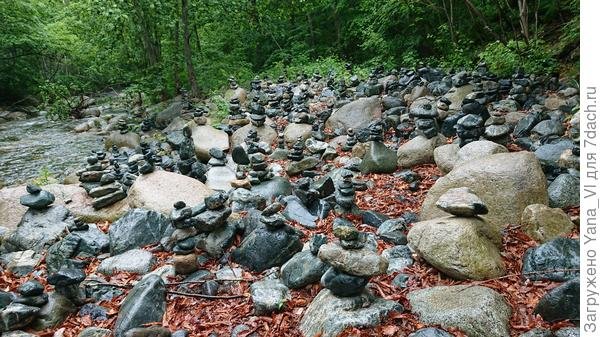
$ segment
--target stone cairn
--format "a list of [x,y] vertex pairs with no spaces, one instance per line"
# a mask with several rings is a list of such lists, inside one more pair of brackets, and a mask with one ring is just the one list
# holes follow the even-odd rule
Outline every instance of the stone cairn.
[[357,208],[354,200],[355,196],[355,189],[352,178],[353,178],[353,174],[350,170],[345,170],[341,172],[342,177],[342,181],[338,183],[335,193],[335,199],[336,203],[335,210],[339,214],[353,213]]
[[154,163],[160,159],[150,147],[148,143],[144,142],[140,144],[142,153],[145,158],[138,162],[138,166],[139,166],[138,170],[140,174],[145,175],[153,172],[155,168]]
[[511,130],[510,126],[506,122],[506,120],[502,113],[498,111],[492,111],[490,116],[485,122],[484,127],[485,125],[484,137],[489,140],[498,143],[502,145],[507,145],[510,139],[510,134]]
[[471,114],[465,116],[458,120],[456,127],[457,134],[460,140],[459,144],[460,148],[467,144],[480,139],[484,132],[483,125],[483,121],[482,116]]
[[300,136],[293,145],[291,150],[289,151],[288,155],[288,159],[292,161],[297,161],[295,162],[301,161],[304,157],[304,153],[303,155],[304,149],[304,139]]
[[257,185],[264,181],[268,181],[274,176],[272,172],[268,169],[268,164],[266,161],[266,157],[263,153],[257,152],[249,155],[250,163],[249,180],[252,185]]
[[195,148],[192,136],[192,132],[190,126],[186,125],[183,130],[184,139],[180,145],[178,150],[179,160],[177,163],[177,168],[181,174],[192,177],[202,182],[206,182],[206,177],[207,167],[196,159]]
[[427,103],[411,108],[408,114],[415,119],[415,123],[417,132],[422,135],[429,139],[436,137],[438,133],[438,127],[437,123],[438,113],[437,109],[433,107],[430,103]]
[[227,162],[227,158],[225,152],[222,150],[218,148],[212,148],[210,149],[209,150],[210,159],[208,163],[208,164],[213,167],[220,166],[226,166]]
[[[115,172],[116,170],[122,178],[119,167],[110,169],[105,163],[106,153],[102,151],[99,151],[94,154],[86,158],[87,165],[83,171],[78,172],[81,184],[86,190],[89,196],[94,199],[91,205],[96,209],[100,209],[111,205],[125,198],[127,187],[120,183]],[[134,174],[128,175],[126,179],[131,179],[131,185],[135,179],[137,171],[137,165],[129,167],[135,169]],[[114,163],[117,164],[115,159]]]
[[463,100],[462,112],[465,116],[458,120],[455,127],[457,134],[460,139],[459,146],[461,147],[471,142],[479,140],[484,133],[484,117],[487,113],[482,105],[476,101],[468,99]]
[[47,191],[43,190],[39,187],[35,185],[26,185],[26,190],[28,194],[24,195],[20,197],[20,202],[22,205],[32,209],[39,210],[43,210],[49,207],[55,200],[55,196],[51,193]]
[[383,127],[382,122],[383,121],[380,120],[376,121],[372,121],[368,127],[369,137],[369,141],[383,142],[384,140]]
[[123,134],[127,134],[129,131],[129,127],[127,123],[124,119],[119,119],[117,123],[117,127],[120,133]]
[[238,128],[249,123],[245,116],[241,108],[240,100],[235,97],[230,100],[229,105],[229,109],[228,124],[230,127],[231,131],[235,131]]
[[[371,277],[386,272],[388,265],[388,261],[374,252],[365,247],[367,239],[366,233],[360,232],[353,226],[340,225],[333,229],[334,234],[338,241],[322,245],[317,256],[324,262],[331,266],[321,278],[322,285],[329,290],[336,296],[341,297],[347,297],[360,296],[365,294],[365,287]],[[368,302],[360,305],[363,306],[368,305]],[[360,269],[357,265],[361,265]]]
[[84,290],[78,286],[87,278],[85,273],[82,269],[74,268],[67,268],[63,267],[58,271],[48,276],[47,280],[49,284],[54,285],[56,293],[62,295],[74,303],[80,305],[84,303],[85,297]]
[[258,127],[262,127],[264,124],[266,120],[266,116],[265,109],[259,102],[259,97],[257,96],[256,95],[250,105],[250,119],[253,126]]
[[225,226],[228,218],[232,212],[231,208],[227,207],[228,195],[224,192],[217,192],[205,198],[204,203],[193,207],[189,207],[182,201],[176,202],[170,216],[171,223],[175,230],[167,240],[162,243],[165,248],[174,252],[179,255],[192,253],[197,243],[193,238],[199,233],[210,233]]
[[357,140],[355,132],[353,128],[349,128],[347,131],[347,138],[344,144],[341,149],[345,152],[351,151],[353,147],[357,144]]

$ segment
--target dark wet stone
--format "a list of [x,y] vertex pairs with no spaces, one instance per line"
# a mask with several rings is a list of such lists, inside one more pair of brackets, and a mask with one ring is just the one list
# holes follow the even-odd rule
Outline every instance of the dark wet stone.
[[111,255],[117,255],[131,249],[138,248],[148,245],[158,243],[163,236],[170,224],[169,219],[162,214],[154,211],[143,209],[133,209],[129,211],[116,222],[111,225],[109,230],[110,246],[110,251]]
[[261,272],[269,268],[282,265],[296,253],[302,249],[301,234],[292,228],[286,225],[276,230],[268,230],[265,225],[260,225],[245,238],[237,249],[233,251],[232,256],[234,261],[255,271]]
[[580,258],[579,252],[580,246],[579,240],[560,237],[529,249],[525,253],[523,259],[523,277],[533,280],[541,280],[564,281],[579,277],[579,271],[552,271],[555,270],[562,270],[579,269]]
[[345,297],[360,295],[368,282],[367,278],[360,277],[349,275],[339,271],[334,268],[329,268],[321,278],[321,284],[332,292],[335,296]]
[[552,322],[569,319],[572,320],[579,320],[580,308],[580,281],[578,277],[569,281],[551,290],[540,299],[533,312],[541,315],[545,321]]
[[43,293],[44,289],[43,285],[38,281],[36,280],[30,280],[20,285],[17,290],[21,295],[26,296],[35,296],[40,295]]
[[124,337],[126,332],[133,328],[149,323],[162,321],[166,306],[166,290],[165,285],[160,276],[156,275],[148,275],[135,285],[128,294],[120,308],[114,328],[115,337]]

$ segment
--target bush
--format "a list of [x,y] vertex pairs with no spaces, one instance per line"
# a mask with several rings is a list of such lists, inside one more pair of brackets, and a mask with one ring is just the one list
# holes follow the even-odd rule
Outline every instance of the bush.
[[548,48],[543,42],[538,40],[532,41],[528,44],[522,41],[517,41],[511,40],[505,45],[498,41],[488,44],[485,48],[479,55],[482,60],[486,62],[490,70],[497,75],[502,76],[510,76],[517,68],[522,67],[526,73],[535,74],[549,74],[555,72],[558,66],[558,62]]

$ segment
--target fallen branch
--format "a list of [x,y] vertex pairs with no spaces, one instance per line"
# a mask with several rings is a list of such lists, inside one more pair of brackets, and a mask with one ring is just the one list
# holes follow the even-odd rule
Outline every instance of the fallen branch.
[[248,296],[242,295],[210,295],[198,294],[182,292],[174,291],[167,291],[168,294],[191,297],[209,299],[229,299],[244,298]]
[[209,279],[194,281],[188,281],[172,282],[166,283],[167,286],[171,286],[189,284],[201,284],[205,283],[209,281],[224,282],[230,282],[228,281],[235,282],[252,282],[256,280],[254,279],[234,278],[230,278],[232,279]]
[[536,275],[552,273],[559,272],[578,272],[581,270],[578,268],[573,268],[571,269],[552,269],[540,271],[536,271],[524,273],[518,273],[510,274],[498,277],[485,280],[478,281],[474,281],[466,287],[460,290],[461,291],[471,287],[491,282],[514,277],[519,277],[532,275]]

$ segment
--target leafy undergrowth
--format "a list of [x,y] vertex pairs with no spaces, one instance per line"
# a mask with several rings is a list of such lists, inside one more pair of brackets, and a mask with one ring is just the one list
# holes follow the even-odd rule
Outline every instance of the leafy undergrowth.
[[[523,280],[520,275],[522,256],[526,250],[536,244],[516,226],[510,226],[504,231],[502,255],[507,269],[507,276],[487,281],[458,281],[447,278],[423,261],[417,260],[413,266],[407,268],[404,273],[410,275],[407,288],[401,289],[394,287],[391,282],[395,275],[382,275],[372,279],[371,290],[379,296],[400,302],[406,310],[401,313],[392,313],[378,327],[366,329],[348,329],[342,336],[406,336],[411,332],[426,326],[411,312],[406,296],[409,291],[439,285],[480,284],[498,291],[512,307],[513,313],[510,323],[511,337],[515,337],[535,327],[542,327],[555,329],[572,324],[566,321],[550,324],[533,314],[533,309],[541,297],[549,290],[556,287],[559,283]],[[300,290],[292,290],[292,299],[286,302],[284,311],[264,317],[254,316],[249,288],[251,281],[259,279],[265,275],[245,271],[241,278],[245,280],[233,282],[219,295],[244,295],[240,298],[226,299],[208,299],[187,297],[169,294],[167,300],[167,310],[162,322],[156,322],[172,330],[187,329],[191,336],[208,336],[215,332],[217,336],[229,336],[233,327],[239,324],[246,324],[251,329],[240,334],[241,337],[256,333],[260,336],[302,336],[297,328],[301,318],[307,307],[321,289],[321,285],[315,284]],[[418,212],[427,192],[441,173],[435,165],[423,165],[413,169],[422,178],[418,191],[409,191],[407,183],[392,174],[371,174],[363,176],[363,180],[372,181],[374,185],[366,191],[356,193],[358,206],[363,209],[371,209],[396,218],[406,211]],[[124,294],[109,301],[99,303],[109,309],[109,320],[95,322],[88,316],[80,316],[76,313],[71,314],[65,322],[57,328],[44,331],[39,336],[53,336],[57,330],[65,337],[74,337],[87,326],[113,328]],[[42,263],[32,276],[19,278],[5,273],[0,276],[0,289],[13,291],[30,277],[36,277],[45,285],[45,268]],[[309,230],[294,223],[292,225],[306,233],[305,239],[316,233],[323,233],[331,237],[334,214],[320,221],[316,229]],[[130,274],[122,273],[106,278],[106,282],[130,287],[140,277]],[[360,218],[349,216],[351,220],[363,231],[374,232],[375,228],[362,224]],[[157,267],[167,263],[172,253],[154,252],[159,262]],[[218,261],[210,260],[202,267],[214,272],[221,267]],[[86,270],[88,274],[93,272],[100,262],[94,258]],[[393,245],[379,241],[379,252]],[[578,216],[578,208],[568,209],[569,215]],[[463,333],[455,329],[449,329],[455,336],[464,337]],[[169,284],[168,290],[175,290],[178,284]],[[578,237],[578,227],[571,233],[572,237]],[[169,280],[173,283],[181,281],[181,276]],[[105,232],[109,225],[105,223],[100,226]],[[52,286],[46,285],[46,291],[51,290]],[[236,245],[241,241],[237,238]]]

